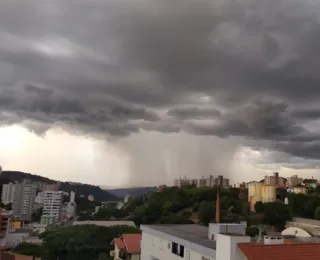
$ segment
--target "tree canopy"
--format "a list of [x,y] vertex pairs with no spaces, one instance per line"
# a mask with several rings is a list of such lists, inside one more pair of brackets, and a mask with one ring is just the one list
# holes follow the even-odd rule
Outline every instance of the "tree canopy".
[[86,260],[88,259],[97,260],[101,254],[108,254],[112,247],[110,244],[113,239],[123,234],[136,233],[141,233],[140,229],[128,226],[120,226],[104,227],[92,225],[78,225],[80,226],[62,227],[44,232],[39,237],[43,239],[43,243],[41,247],[42,259],[45,260]]

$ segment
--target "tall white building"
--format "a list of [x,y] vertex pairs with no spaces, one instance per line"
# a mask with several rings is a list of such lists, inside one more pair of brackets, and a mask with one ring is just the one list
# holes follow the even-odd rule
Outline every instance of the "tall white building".
[[65,213],[67,218],[69,219],[75,216],[76,210],[75,196],[75,192],[71,191],[70,194],[70,198],[68,203],[66,203],[65,208]]
[[60,222],[61,218],[61,214],[63,201],[63,191],[44,191],[43,208],[43,216],[49,216],[54,217],[54,222]]
[[21,220],[26,221],[30,221],[31,219],[35,201],[37,188],[37,183],[33,183],[32,181],[25,179],[23,182],[15,184],[15,190],[12,208],[13,208],[13,216],[18,218]]
[[3,204],[6,204],[13,203],[14,196],[15,192],[15,184],[11,182],[10,183],[2,185],[2,189],[1,200]]

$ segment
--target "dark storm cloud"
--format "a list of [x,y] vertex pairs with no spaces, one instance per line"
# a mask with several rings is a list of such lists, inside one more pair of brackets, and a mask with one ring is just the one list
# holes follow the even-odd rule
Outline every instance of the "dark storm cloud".
[[[233,136],[243,137],[259,146],[263,146],[297,156],[313,158],[317,152],[317,146],[311,143],[318,140],[317,129],[311,129],[303,122],[319,119],[320,78],[318,70],[320,63],[320,27],[319,23],[320,3],[309,1],[302,3],[295,0],[221,1],[198,0],[194,1],[114,0],[81,1],[71,0],[19,0],[0,2],[0,108],[4,115],[0,117],[2,124],[21,123],[32,129],[38,122],[48,127],[58,125],[87,134],[96,133],[125,136],[144,130],[167,133],[185,131],[192,134],[217,136],[225,138]],[[299,145],[306,145],[310,150],[303,153],[297,152]]]
[[312,120],[319,119],[320,117],[320,108],[306,108],[308,109],[303,109],[291,112],[291,116],[298,119],[305,120]]
[[210,107],[189,106],[188,106],[186,106],[182,107],[174,108],[168,111],[168,115],[176,117],[180,119],[204,119],[214,117],[212,118],[217,117],[221,115],[221,113],[218,109]]

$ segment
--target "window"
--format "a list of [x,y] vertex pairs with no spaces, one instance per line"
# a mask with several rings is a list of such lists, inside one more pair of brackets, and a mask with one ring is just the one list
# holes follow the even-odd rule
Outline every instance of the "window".
[[178,244],[173,242],[172,243],[172,252],[173,254],[177,254],[178,250]]
[[211,260],[209,258],[202,256],[202,260]]
[[184,257],[184,246],[178,244],[174,242],[172,242],[172,253],[177,255],[181,257]]

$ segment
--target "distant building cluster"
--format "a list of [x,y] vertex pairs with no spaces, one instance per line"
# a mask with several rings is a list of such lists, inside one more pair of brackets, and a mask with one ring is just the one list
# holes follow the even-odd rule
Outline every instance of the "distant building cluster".
[[274,172],[272,176],[265,176],[263,180],[259,181],[253,181],[246,183],[246,188],[248,188],[248,199],[250,206],[251,211],[254,211],[254,207],[255,203],[259,201],[266,202],[272,202],[276,200],[276,188],[282,188],[286,189],[290,193],[303,194],[307,194],[307,189],[311,187],[315,188],[318,184],[317,180],[312,178],[313,179],[304,179],[297,176],[299,175],[293,175],[287,178],[280,177],[278,172]]
[[174,186],[181,187],[183,186],[194,185],[197,187],[212,187],[219,186],[224,188],[228,188],[230,187],[229,180],[220,175],[215,178],[213,175],[209,175],[208,177],[201,177],[199,178],[189,179],[185,176],[182,176],[178,179],[174,180]]
[[30,222],[34,213],[41,208],[43,208],[42,212],[41,221],[42,224],[56,224],[67,219],[74,217],[76,211],[75,194],[74,192],[70,192],[70,202],[63,203],[64,192],[60,190],[60,183],[49,184],[40,182],[33,182],[30,180],[26,179],[19,183],[15,183],[11,182],[7,184],[3,184],[2,188],[1,199],[2,203],[6,205],[11,204],[12,206],[12,218],[17,221],[25,222],[26,221]]

